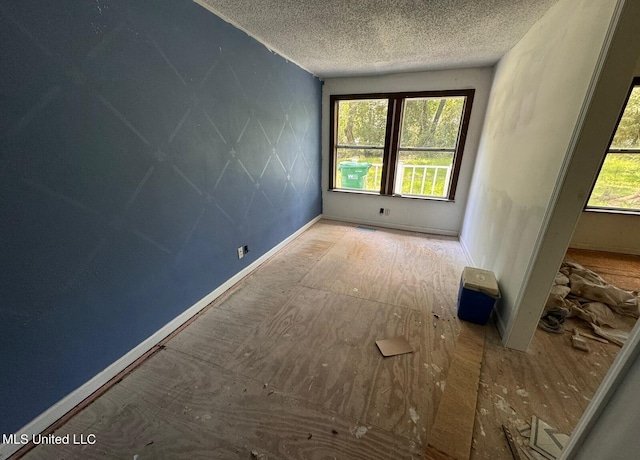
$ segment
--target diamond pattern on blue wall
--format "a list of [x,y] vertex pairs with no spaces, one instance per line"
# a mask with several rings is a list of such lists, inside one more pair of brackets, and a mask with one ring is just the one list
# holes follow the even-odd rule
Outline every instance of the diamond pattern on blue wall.
[[[0,363],[0,432],[13,432],[96,374],[215,288],[320,213],[320,82],[189,0],[138,1],[112,0],[67,2],[63,5],[42,0],[3,1],[0,9],[0,209],[2,252],[0,270],[0,349],[10,358]],[[247,244],[253,249],[244,260],[235,259],[235,248]]]

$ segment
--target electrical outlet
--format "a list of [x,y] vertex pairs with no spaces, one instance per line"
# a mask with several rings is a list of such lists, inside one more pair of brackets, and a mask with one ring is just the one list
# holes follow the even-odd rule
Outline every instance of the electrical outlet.
[[386,215],[390,215],[390,208],[389,210],[388,208],[384,210],[384,214]]
[[237,252],[238,255],[238,259],[242,259],[243,258],[245,254],[244,247],[238,247]]
[[384,208],[380,208],[379,213],[381,215],[383,215],[385,211],[385,210]]

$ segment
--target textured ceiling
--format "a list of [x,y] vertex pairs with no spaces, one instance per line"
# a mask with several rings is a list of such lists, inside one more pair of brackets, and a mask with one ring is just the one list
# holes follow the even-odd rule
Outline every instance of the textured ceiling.
[[530,27],[558,0],[196,0],[227,21],[244,30],[270,48],[320,77],[332,77],[492,65],[527,32]]

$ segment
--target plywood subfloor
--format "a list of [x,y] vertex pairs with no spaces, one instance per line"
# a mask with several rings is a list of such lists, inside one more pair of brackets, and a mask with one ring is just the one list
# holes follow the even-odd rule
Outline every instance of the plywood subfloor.
[[[518,434],[518,428],[530,422],[533,415],[545,421],[565,434],[570,434],[576,425],[604,377],[620,348],[616,345],[589,341],[590,350],[589,354],[571,347],[570,333],[552,334],[538,328],[528,352],[521,352],[504,348],[496,328],[490,328],[487,332],[475,420],[472,459],[513,460],[500,425],[507,425],[518,443],[529,441]],[[581,325],[568,320],[567,327],[572,330],[573,325]]]
[[447,374],[446,386],[438,408],[434,425],[429,434],[426,458],[433,456],[432,449],[451,458],[464,460],[469,458],[471,452],[473,436],[474,419],[485,341],[486,327],[473,324],[463,324],[458,336],[454,353]]
[[640,255],[632,255],[598,251],[575,249],[571,248],[567,250],[567,255],[572,258],[585,267],[599,274],[604,280],[613,285],[622,289],[633,291],[640,291]]
[[[252,452],[270,459],[336,458],[349,459],[416,459],[424,457],[425,442],[441,396],[448,365],[460,326],[454,312],[459,279],[465,260],[458,241],[406,232],[360,230],[352,225],[321,221],[266,263],[170,341],[166,346],[55,433],[95,434],[98,442],[92,446],[38,446],[26,458],[188,458],[249,459]],[[401,335],[413,346],[414,352],[384,359],[374,341]]]
[[[559,335],[537,330],[529,350],[525,353],[504,349],[496,330],[492,328],[487,334],[474,431],[474,446],[471,459],[512,460],[502,429],[501,424],[507,425],[518,443],[528,442],[526,438],[519,435],[518,428],[530,422],[533,415],[545,421],[566,434],[570,435],[621,348],[616,345],[587,340],[591,350],[589,354],[571,347],[569,332]],[[627,290],[640,290],[640,256],[635,256],[595,251],[568,249],[567,255],[602,276],[607,282]],[[576,326],[588,331],[580,320],[568,319],[566,326],[568,332]]]
[[[366,231],[349,224],[320,221],[234,288],[139,367],[58,430],[56,434],[96,434],[95,446],[38,446],[26,458],[137,458],[304,459],[423,459],[460,327],[455,311],[459,278],[466,261],[457,240],[389,230]],[[587,357],[567,346],[568,336],[552,336],[539,330],[529,353],[504,350],[493,326],[488,326],[475,420],[472,458],[509,459],[500,425],[527,419],[534,414],[568,433],[574,426],[604,374],[616,348],[594,345],[596,352]],[[383,359],[374,341],[400,335],[407,337],[415,352]]]
[[[536,331],[532,344],[526,353],[505,349],[496,330],[492,328],[487,333],[474,431],[474,446],[471,459],[511,460],[512,458],[501,428],[502,424],[506,425],[520,444],[528,440],[518,434],[518,427],[530,422],[533,415],[545,421],[564,433],[571,434],[620,349],[617,345],[588,340],[591,351],[587,353],[571,347],[569,332],[560,335],[548,333],[540,329]],[[624,289],[640,290],[640,256],[632,256],[595,251],[568,249],[567,254],[579,263],[601,275],[608,282]],[[580,320],[568,319],[566,326],[567,332],[577,326],[588,330]]]

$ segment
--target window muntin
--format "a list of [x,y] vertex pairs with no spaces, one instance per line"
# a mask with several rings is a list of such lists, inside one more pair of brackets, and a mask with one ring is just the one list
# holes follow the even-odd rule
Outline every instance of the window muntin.
[[598,209],[616,212],[640,212],[640,79],[635,79],[624,110],[605,158],[587,205],[587,209]]
[[[453,200],[467,131],[474,90],[341,96],[331,96],[331,128],[330,189],[363,193]],[[353,174],[345,182],[345,172]]]

